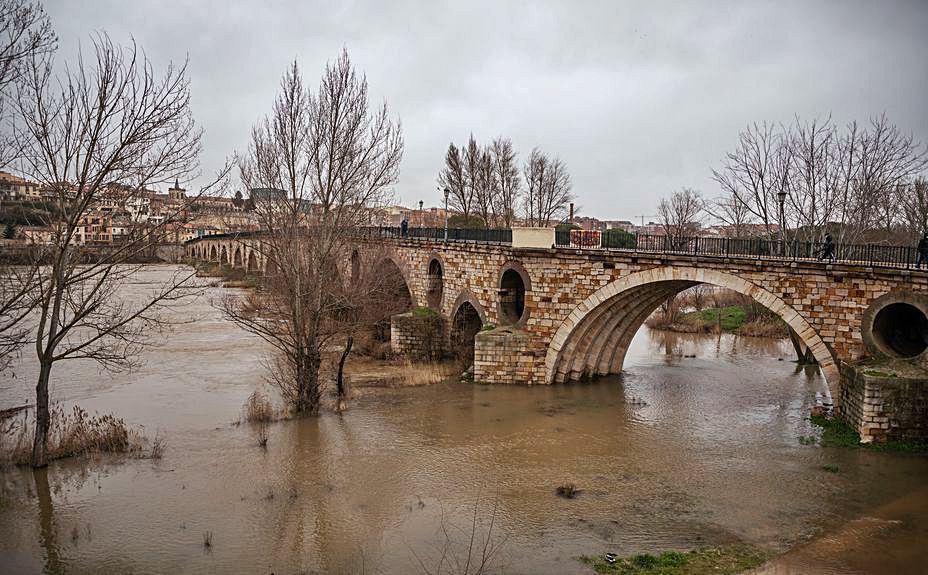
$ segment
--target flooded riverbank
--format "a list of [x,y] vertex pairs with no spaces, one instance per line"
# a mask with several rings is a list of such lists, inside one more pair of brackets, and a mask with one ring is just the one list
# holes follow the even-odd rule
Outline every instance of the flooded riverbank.
[[[164,459],[54,463],[46,475],[20,469],[0,473],[0,564],[5,572],[135,572],[414,573],[437,560],[448,539],[467,542],[477,504],[477,535],[498,544],[494,573],[589,573],[575,557],[612,551],[621,555],[741,541],[780,553],[853,524],[855,520],[904,496],[923,502],[928,463],[925,457],[799,445],[798,437],[816,433],[807,419],[816,392],[825,389],[820,376],[791,364],[789,342],[727,335],[695,335],[641,330],[628,351],[624,374],[583,385],[520,387],[444,383],[426,387],[379,389],[353,400],[349,412],[272,424],[267,449],[259,448],[250,425],[233,425],[247,396],[262,384],[264,346],[225,321],[209,302],[226,292],[211,288],[176,314],[196,321],[179,326],[164,344],[148,353],[146,365],[132,374],[102,375],[93,364],[60,364],[53,375],[52,396],[68,404],[76,402],[92,411],[111,412],[168,439]],[[30,400],[35,370],[28,358],[0,384],[0,409]],[[574,500],[557,497],[555,487],[570,482],[582,491]],[[142,290],[167,270],[154,270],[125,288]],[[906,505],[916,521],[928,522],[925,505]]]

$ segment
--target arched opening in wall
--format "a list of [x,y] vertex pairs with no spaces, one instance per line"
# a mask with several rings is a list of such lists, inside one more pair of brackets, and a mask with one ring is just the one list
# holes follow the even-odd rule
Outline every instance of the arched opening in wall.
[[[772,294],[735,276],[722,272],[692,268],[666,267],[630,274],[599,290],[577,306],[576,310],[557,329],[546,360],[548,382],[562,382],[621,373],[630,344],[647,318],[667,299],[698,284],[708,284],[730,289],[744,295],[757,295],[775,316],[785,321],[793,331],[805,338],[802,342],[817,361],[828,385],[813,377],[813,385],[824,393],[830,393],[832,400],[839,400],[837,366],[829,349],[805,319]],[[664,332],[674,336],[693,338],[693,335]],[[712,334],[712,349],[716,349],[718,339]],[[675,350],[671,350],[673,357],[682,357]],[[661,338],[654,338],[653,342],[658,345]],[[780,341],[789,346],[787,340]]]
[[351,277],[352,281],[356,283],[360,280],[360,256],[358,250],[354,249],[352,252],[350,258],[350,265]]
[[523,320],[525,313],[525,298],[526,288],[525,281],[520,273],[515,269],[509,268],[504,271],[500,279],[499,292],[499,314],[500,322],[504,325],[511,325]]
[[236,247],[234,254],[233,263],[234,267],[241,268],[243,265],[243,260],[242,251],[241,247]]
[[412,309],[413,305],[412,293],[400,268],[392,259],[386,258],[379,261],[375,268],[375,277],[378,282],[374,291],[377,301],[372,303],[372,308],[379,311],[374,320],[373,337],[379,341],[390,341],[390,319],[392,315],[403,313]]
[[469,365],[473,364],[475,347],[475,337],[482,327],[482,322],[479,314],[475,307],[469,302],[465,301],[458,307],[453,316],[450,335],[452,350],[456,356],[462,359]]
[[429,263],[427,281],[428,281],[427,296],[427,306],[436,310],[440,309],[443,292],[443,268],[441,262],[436,258],[432,258]]
[[211,246],[210,247],[210,259],[211,261],[215,261],[218,259],[218,255],[217,250],[215,245]]
[[903,358],[913,358],[923,353],[928,347],[928,318],[922,310],[912,304],[904,302],[896,302],[884,306],[874,316],[872,328],[872,337],[879,350],[890,357]]
[[246,268],[248,272],[255,272],[259,271],[259,266],[257,258],[253,249],[249,253],[247,261],[247,268]]
[[221,248],[220,257],[220,263],[223,264],[228,264],[229,262],[229,257],[226,246],[222,246]]

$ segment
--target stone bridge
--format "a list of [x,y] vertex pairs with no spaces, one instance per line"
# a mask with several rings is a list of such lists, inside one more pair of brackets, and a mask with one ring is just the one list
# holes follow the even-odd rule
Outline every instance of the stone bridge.
[[[914,270],[801,260],[657,253],[628,250],[579,249],[426,239],[388,238],[385,267],[403,277],[413,306],[430,307],[444,318],[444,341],[473,346],[475,379],[492,383],[553,384],[621,372],[627,347],[646,318],[669,296],[701,283],[718,286],[749,296],[787,322],[818,362],[836,408],[846,403],[846,414],[868,439],[867,425],[890,427],[889,422],[863,420],[882,417],[864,389],[851,396],[842,384],[842,371],[847,364],[866,356],[910,359],[917,364],[928,357],[928,273]],[[189,258],[216,261],[258,272],[267,266],[256,244],[261,239],[224,237],[193,239],[185,247]],[[419,326],[394,322],[393,345],[398,352],[415,347]],[[917,388],[920,424],[924,424],[928,384]]]

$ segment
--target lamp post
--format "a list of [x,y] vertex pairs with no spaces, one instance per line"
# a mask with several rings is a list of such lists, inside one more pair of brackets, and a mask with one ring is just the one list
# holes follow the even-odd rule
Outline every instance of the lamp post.
[[418,202],[419,206],[418,227],[424,227],[423,225],[423,221],[424,219],[422,211],[423,211],[423,201],[421,200]]
[[449,221],[448,208],[448,201],[450,192],[449,188],[445,187],[443,191],[444,195],[445,224],[444,235],[445,242],[448,240],[448,225]]
[[785,228],[784,203],[788,193],[781,187],[780,191],[777,192],[777,196],[779,201],[779,216],[780,223],[779,227],[781,243],[781,256],[785,256]]

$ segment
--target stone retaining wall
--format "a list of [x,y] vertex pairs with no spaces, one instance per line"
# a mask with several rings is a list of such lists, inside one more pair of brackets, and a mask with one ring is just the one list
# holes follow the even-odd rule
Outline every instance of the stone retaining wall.
[[879,371],[879,367],[849,366],[845,364],[842,368],[842,413],[847,423],[859,432],[863,443],[892,440],[903,441],[928,441],[928,380],[887,376]]
[[406,313],[391,316],[391,351],[395,354],[418,359],[440,359],[444,352],[444,336],[445,332],[444,321],[438,314],[419,316],[410,311]]

